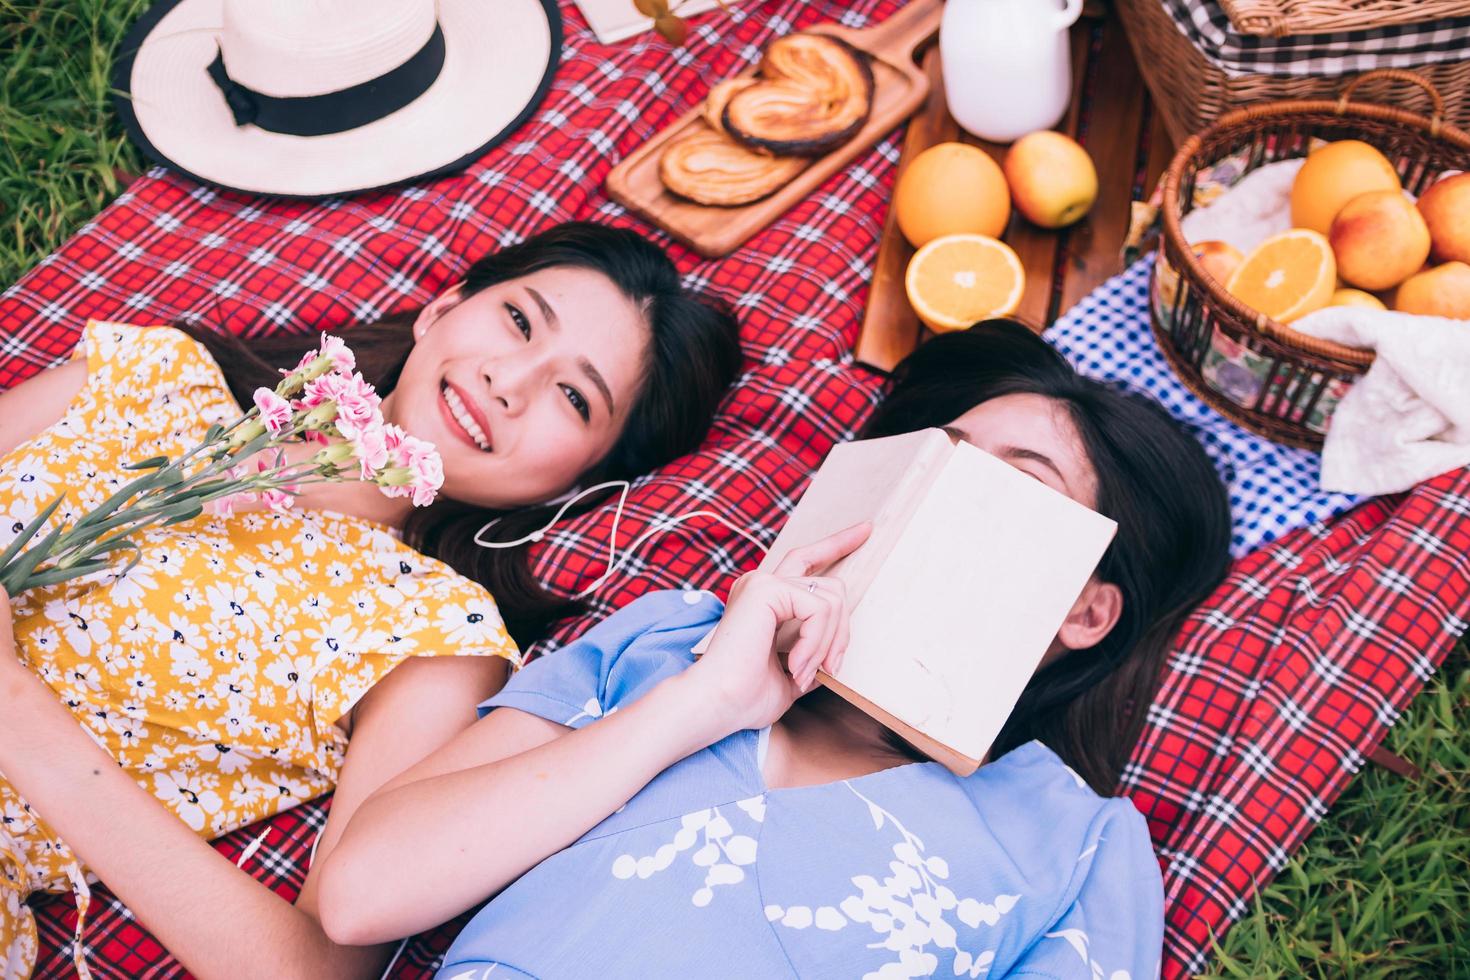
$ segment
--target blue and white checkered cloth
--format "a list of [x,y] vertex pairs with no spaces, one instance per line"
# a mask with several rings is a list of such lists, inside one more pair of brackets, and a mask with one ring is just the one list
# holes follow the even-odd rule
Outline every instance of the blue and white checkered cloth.
[[1117,383],[1151,396],[1199,437],[1228,485],[1233,520],[1232,553],[1238,557],[1301,526],[1326,520],[1351,508],[1363,498],[1320,490],[1320,454],[1282,446],[1247,431],[1215,411],[1191,391],[1175,375],[1159,349],[1149,324],[1148,287],[1153,258],[1149,255],[1099,287],[1055,323],[1043,336],[1068,358],[1083,375]]

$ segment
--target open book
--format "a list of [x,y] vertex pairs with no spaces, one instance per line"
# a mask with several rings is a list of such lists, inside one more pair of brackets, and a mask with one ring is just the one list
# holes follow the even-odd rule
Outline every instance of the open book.
[[838,445],[828,456],[760,567],[771,571],[790,550],[867,519],[874,525],[869,541],[826,573],[844,580],[851,612],[851,643],[838,676],[819,675],[822,683],[890,727],[930,757],[963,775],[978,768],[1116,531],[1115,523],[997,458],[936,428],[913,433]]

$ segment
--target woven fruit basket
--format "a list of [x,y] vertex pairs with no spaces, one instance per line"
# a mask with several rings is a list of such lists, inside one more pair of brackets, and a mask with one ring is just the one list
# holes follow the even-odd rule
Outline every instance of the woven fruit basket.
[[[1173,19],[1162,0],[1117,0],[1138,65],[1168,132],[1176,143],[1205,127],[1231,109],[1265,101],[1330,99],[1335,95],[1353,61],[1345,54],[1312,71],[1280,74],[1243,70],[1228,71],[1206,55]],[[1221,0],[1232,24],[1243,33],[1268,40],[1278,37],[1319,38],[1329,50],[1340,50],[1346,39],[1332,35],[1385,29],[1407,30],[1417,27],[1430,32],[1445,19],[1470,17],[1470,0]],[[1413,65],[1414,69],[1445,95],[1439,110],[1447,122],[1470,129],[1470,45],[1466,45],[1459,59]],[[1361,53],[1371,58],[1371,41],[1355,41],[1365,47]]]
[[[1204,175],[1230,171],[1236,179],[1267,163],[1305,156],[1317,140],[1361,139],[1382,151],[1396,169],[1405,189],[1417,196],[1445,170],[1470,170],[1470,134],[1442,120],[1442,100],[1431,84],[1410,72],[1387,70],[1358,77],[1344,89],[1338,101],[1298,101],[1274,103],[1233,111],[1204,131],[1183,141],[1163,179],[1162,205],[1163,232],[1150,290],[1151,322],[1163,352],[1186,385],[1223,414],[1247,428],[1282,444],[1318,449],[1337,403],[1373,360],[1370,352],[1308,337],[1242,304],[1206,271],[1186,242],[1180,221],[1200,202],[1195,190]],[[1426,89],[1434,106],[1433,116],[1421,116],[1395,107],[1351,101],[1357,85],[1380,73]]]

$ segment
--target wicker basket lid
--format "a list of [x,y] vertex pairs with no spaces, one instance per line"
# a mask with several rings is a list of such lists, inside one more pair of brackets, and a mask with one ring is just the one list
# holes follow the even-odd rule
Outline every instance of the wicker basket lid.
[[1470,0],[1219,0],[1235,29],[1241,33],[1271,37],[1294,36],[1363,30],[1410,24],[1426,24],[1438,19],[1470,16]]

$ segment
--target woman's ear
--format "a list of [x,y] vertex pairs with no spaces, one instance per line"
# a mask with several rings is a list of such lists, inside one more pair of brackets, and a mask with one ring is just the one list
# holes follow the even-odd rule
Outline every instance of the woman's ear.
[[436,320],[458,304],[462,300],[463,283],[457,283],[444,291],[421,310],[416,318],[412,328],[412,335],[416,342],[422,338]]
[[1118,586],[1091,578],[1069,612],[1057,635],[1057,643],[1069,650],[1080,650],[1092,647],[1105,638],[1118,621],[1122,613],[1123,597]]

